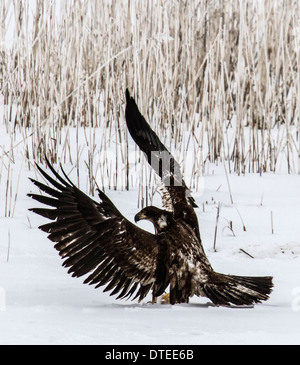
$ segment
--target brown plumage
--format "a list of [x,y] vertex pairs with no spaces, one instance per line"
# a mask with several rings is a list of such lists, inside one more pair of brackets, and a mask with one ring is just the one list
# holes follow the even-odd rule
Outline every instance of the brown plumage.
[[[169,286],[170,292],[170,304],[187,303],[193,295],[209,297],[216,305],[247,305],[268,299],[272,286],[272,277],[243,277],[219,274],[213,270],[202,247],[197,218],[193,208],[194,201],[188,193],[186,186],[180,174],[175,176],[174,169],[169,172],[170,182],[166,187],[173,211],[163,210],[152,206],[142,209],[135,217],[135,221],[146,219],[152,222],[155,228],[155,234],[144,231],[126,219],[102,191],[98,190],[100,202],[96,202],[78,189],[63,172],[64,178],[57,173],[47,160],[47,164],[55,179],[38,166],[36,167],[51,186],[32,179],[33,183],[49,197],[37,194],[29,194],[30,197],[52,208],[32,208],[33,212],[48,218],[51,222],[39,228],[49,234],[48,238],[55,243],[55,247],[64,260],[64,266],[69,267],[69,273],[76,277],[86,275],[85,283],[96,285],[96,287],[105,286],[105,291],[109,291],[118,298],[130,298],[142,300],[151,291],[154,298],[163,294]],[[129,131],[140,148],[149,157],[156,147],[160,151],[167,151],[139,112],[135,102],[127,90],[126,119]],[[165,183],[165,177],[168,173],[161,168],[156,171]],[[174,158],[173,166],[177,164]]]

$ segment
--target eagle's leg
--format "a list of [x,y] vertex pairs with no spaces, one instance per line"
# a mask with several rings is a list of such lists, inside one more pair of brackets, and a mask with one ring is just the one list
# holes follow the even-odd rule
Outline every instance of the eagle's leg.
[[157,297],[153,295],[152,296],[152,304],[161,304],[161,296]]

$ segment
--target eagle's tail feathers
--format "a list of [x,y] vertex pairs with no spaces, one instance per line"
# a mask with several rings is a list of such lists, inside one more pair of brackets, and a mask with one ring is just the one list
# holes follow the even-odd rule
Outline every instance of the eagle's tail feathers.
[[232,304],[237,305],[251,305],[255,303],[259,303],[268,299],[273,287],[272,277],[247,277],[217,274],[217,280],[210,281],[209,283],[203,284],[202,289],[203,293],[216,305],[228,305]]

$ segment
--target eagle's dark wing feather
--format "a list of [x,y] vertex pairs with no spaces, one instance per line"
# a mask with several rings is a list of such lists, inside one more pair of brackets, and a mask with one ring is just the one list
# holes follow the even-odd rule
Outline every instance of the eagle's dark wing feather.
[[148,162],[160,177],[169,195],[170,196],[165,198],[174,206],[179,202],[187,202],[194,207],[197,207],[194,200],[191,196],[187,187],[182,177],[180,170],[180,166],[172,155],[160,140],[156,134],[151,128],[139,110],[133,97],[130,96],[128,89],[126,91],[126,108],[125,112],[127,127],[134,141],[145,154]]
[[135,293],[135,298],[143,299],[156,282],[159,287],[160,283],[156,281],[157,260],[159,253],[159,243],[156,236],[141,229],[126,219],[103,192],[99,191],[100,203],[96,202],[90,198],[73,185],[66,175],[64,180],[47,161],[49,167],[56,179],[50,176],[37,165],[38,170],[52,186],[47,185],[32,179],[32,181],[40,190],[49,195],[49,197],[43,195],[29,194],[30,197],[50,207],[48,208],[35,208],[30,210],[53,221],[40,227],[40,229],[48,233],[48,238],[57,244],[55,246],[64,260],[64,266],[69,267],[69,272],[75,277],[80,277],[89,274],[84,283],[96,285],[96,287],[106,285],[105,291],[112,291],[111,295],[119,294],[117,298],[132,297]]

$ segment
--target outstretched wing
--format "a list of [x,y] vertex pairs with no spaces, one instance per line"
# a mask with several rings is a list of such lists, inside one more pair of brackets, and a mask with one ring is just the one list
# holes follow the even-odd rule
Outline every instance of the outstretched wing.
[[50,196],[27,194],[34,199],[52,208],[35,208],[30,210],[53,221],[38,228],[50,234],[47,238],[56,243],[55,247],[64,261],[63,265],[68,268],[73,277],[80,277],[88,273],[89,275],[83,283],[94,284],[98,287],[106,285],[105,291],[112,291],[111,295],[119,294],[118,298],[131,297],[134,293],[136,298],[143,299],[155,283],[159,286],[156,279],[157,260],[159,255],[159,244],[156,236],[139,228],[126,219],[103,192],[99,190],[100,203],[95,202],[76,187],[68,178],[64,172],[65,180],[60,176],[47,161],[49,167],[56,179],[50,176],[37,165],[38,170],[52,186],[46,185],[36,180],[30,179],[39,189]]
[[163,197],[163,206],[173,212],[175,218],[179,218],[191,226],[194,230],[199,240],[201,241],[197,217],[193,207],[197,207],[193,198],[182,177],[179,164],[166,148],[161,142],[156,134],[151,128],[139,111],[135,101],[130,95],[128,89],[126,89],[126,109],[125,111],[127,127],[132,137],[141,150],[144,152],[150,165],[161,178],[164,186]]
[[169,196],[165,195],[163,200],[167,208],[170,202],[173,207],[179,202],[186,202],[192,206],[197,207],[182,177],[179,164],[160,140],[156,134],[151,128],[139,110],[133,97],[131,97],[127,88],[126,90],[126,109],[125,111],[127,127],[134,141],[145,154],[150,165],[160,177],[164,185]]

